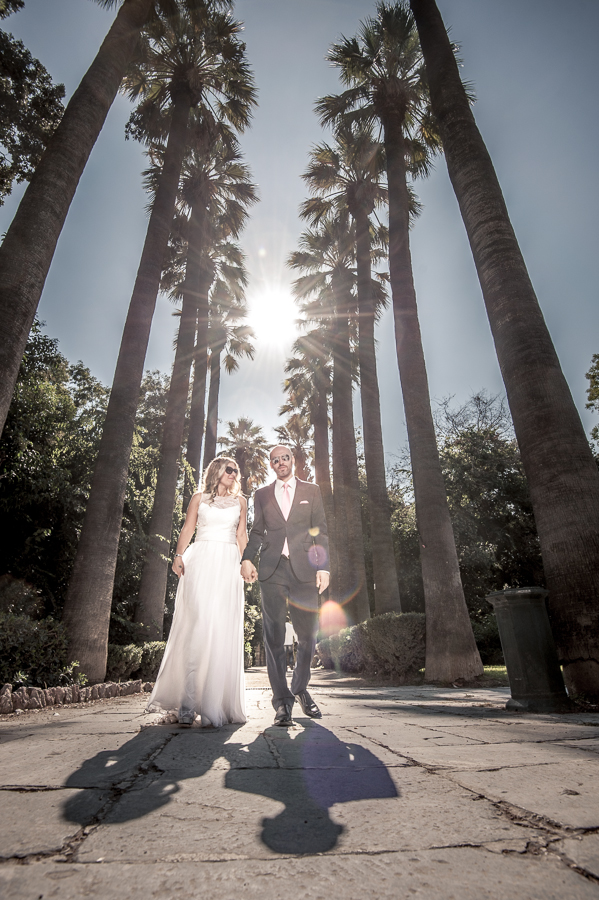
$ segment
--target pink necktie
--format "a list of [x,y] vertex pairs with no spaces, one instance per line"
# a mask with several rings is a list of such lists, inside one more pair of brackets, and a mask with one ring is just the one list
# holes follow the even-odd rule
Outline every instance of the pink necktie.
[[[283,493],[281,501],[281,510],[285,520],[287,520],[291,509],[291,500],[289,490],[289,486],[287,483],[283,483]],[[288,558],[289,558],[289,550],[287,538],[285,538],[282,554]]]

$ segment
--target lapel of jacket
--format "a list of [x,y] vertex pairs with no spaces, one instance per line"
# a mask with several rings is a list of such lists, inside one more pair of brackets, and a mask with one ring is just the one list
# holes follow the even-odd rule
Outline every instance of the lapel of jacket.
[[265,488],[268,493],[268,501],[274,508],[282,520],[285,521],[284,517],[276,498],[275,494],[275,490],[276,480]]
[[303,482],[296,478],[296,484],[293,501],[290,511],[289,516],[289,520],[298,506],[300,501],[305,498],[304,491]]

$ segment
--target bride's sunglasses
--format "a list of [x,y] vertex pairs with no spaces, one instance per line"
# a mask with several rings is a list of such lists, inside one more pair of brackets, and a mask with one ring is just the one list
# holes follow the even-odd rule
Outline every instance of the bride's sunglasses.
[[231,466],[226,466],[225,469],[226,474],[230,475],[234,474],[237,475],[239,470],[238,469]]

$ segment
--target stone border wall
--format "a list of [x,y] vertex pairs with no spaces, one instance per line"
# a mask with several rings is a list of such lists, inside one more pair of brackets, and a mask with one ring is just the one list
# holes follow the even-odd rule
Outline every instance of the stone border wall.
[[138,680],[118,683],[110,682],[84,687],[73,685],[65,687],[55,687],[43,689],[34,687],[22,687],[14,691],[11,684],[5,684],[0,691],[0,714],[8,714],[21,710],[37,710],[50,707],[56,707],[82,703],[98,700],[130,695],[144,692],[149,693],[153,688],[153,683]]

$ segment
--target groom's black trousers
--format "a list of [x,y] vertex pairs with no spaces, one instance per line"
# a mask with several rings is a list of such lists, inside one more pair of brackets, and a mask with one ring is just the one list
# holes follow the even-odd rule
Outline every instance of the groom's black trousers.
[[[273,693],[273,705],[275,709],[283,701],[293,703],[294,695],[305,689],[309,683],[318,627],[318,591],[316,587],[316,573],[312,582],[299,582],[295,576],[288,559],[282,555],[277,569],[267,580],[260,582],[262,605],[263,635],[269,679]],[[298,639],[296,662],[289,690],[286,677],[285,628],[287,601],[288,601],[291,620]]]

